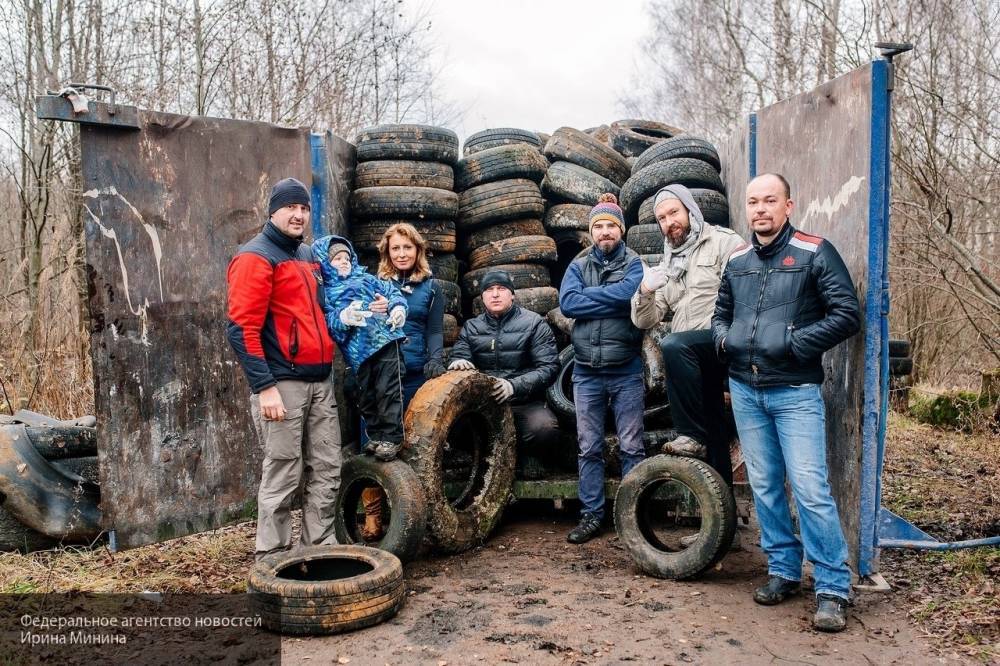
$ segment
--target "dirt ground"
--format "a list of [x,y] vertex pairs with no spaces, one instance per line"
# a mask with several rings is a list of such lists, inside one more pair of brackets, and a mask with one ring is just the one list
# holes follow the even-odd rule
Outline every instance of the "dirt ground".
[[512,663],[533,664],[615,664],[627,662],[671,664],[882,664],[955,663],[963,658],[957,655],[932,656],[929,645],[908,621],[897,596],[866,593],[851,609],[848,630],[835,636],[811,630],[812,593],[770,609],[756,605],[749,595],[765,579],[766,565],[754,529],[740,529],[743,549],[729,554],[714,571],[695,582],[664,581],[641,575],[611,530],[582,547],[566,543],[565,534],[575,523],[569,512],[539,517],[533,507],[524,507],[484,546],[463,555],[419,561],[406,567],[408,598],[398,617],[384,624],[353,635],[283,641],[283,656],[289,663],[420,664]]

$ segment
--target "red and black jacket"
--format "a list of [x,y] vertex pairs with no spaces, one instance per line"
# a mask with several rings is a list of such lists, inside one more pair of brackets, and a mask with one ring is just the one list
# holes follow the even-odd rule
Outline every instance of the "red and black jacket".
[[241,247],[228,267],[228,315],[227,336],[247,377],[252,393],[258,393],[282,379],[321,381],[328,379],[332,366],[333,348],[319,300],[322,296],[318,265],[314,260],[309,245],[286,235],[268,221],[260,234]]

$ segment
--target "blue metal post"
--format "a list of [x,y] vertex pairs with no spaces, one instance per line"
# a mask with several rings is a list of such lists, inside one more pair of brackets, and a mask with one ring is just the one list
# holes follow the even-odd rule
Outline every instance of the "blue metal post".
[[750,179],[756,178],[757,172],[757,114],[751,113],[749,117],[748,155],[748,173]]
[[312,205],[311,209],[312,231],[314,239],[328,234],[324,223],[324,213],[327,170],[327,161],[325,135],[321,133],[311,133],[310,138],[312,179],[311,192]]

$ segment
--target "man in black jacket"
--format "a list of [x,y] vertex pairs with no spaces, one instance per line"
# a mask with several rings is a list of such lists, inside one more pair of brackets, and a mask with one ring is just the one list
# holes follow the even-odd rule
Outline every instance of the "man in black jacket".
[[544,392],[554,380],[559,370],[557,346],[551,328],[541,316],[514,304],[514,284],[509,274],[502,270],[490,270],[480,284],[485,313],[465,322],[450,355],[449,370],[478,370],[495,378],[496,385],[492,396],[499,402],[511,401],[519,445],[518,458],[522,463],[525,456],[547,458],[558,444],[559,432],[557,419],[544,402]]
[[[768,606],[779,603],[800,590],[803,549],[814,567],[817,610],[812,623],[816,629],[840,632],[846,625],[846,606],[850,595],[851,573],[846,563],[848,552],[829,482],[826,462],[825,409],[820,387],[823,380],[822,354],[860,330],[860,309],[853,281],[838,252],[829,241],[796,230],[787,220],[794,207],[787,180],[779,174],[762,174],[747,184],[747,213],[753,241],[733,251],[722,279],[712,325],[714,343],[721,358],[728,358],[732,406],[743,450],[761,532],[761,545],[768,557],[769,581],[754,592],[754,601]],[[797,503],[802,541],[795,534],[785,491],[786,475]]]

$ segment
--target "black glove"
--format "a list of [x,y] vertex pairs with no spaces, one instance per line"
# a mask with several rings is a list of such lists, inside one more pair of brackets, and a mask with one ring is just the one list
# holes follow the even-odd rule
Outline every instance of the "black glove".
[[426,379],[432,379],[444,374],[447,370],[442,362],[436,359],[430,359],[424,366],[424,374]]

